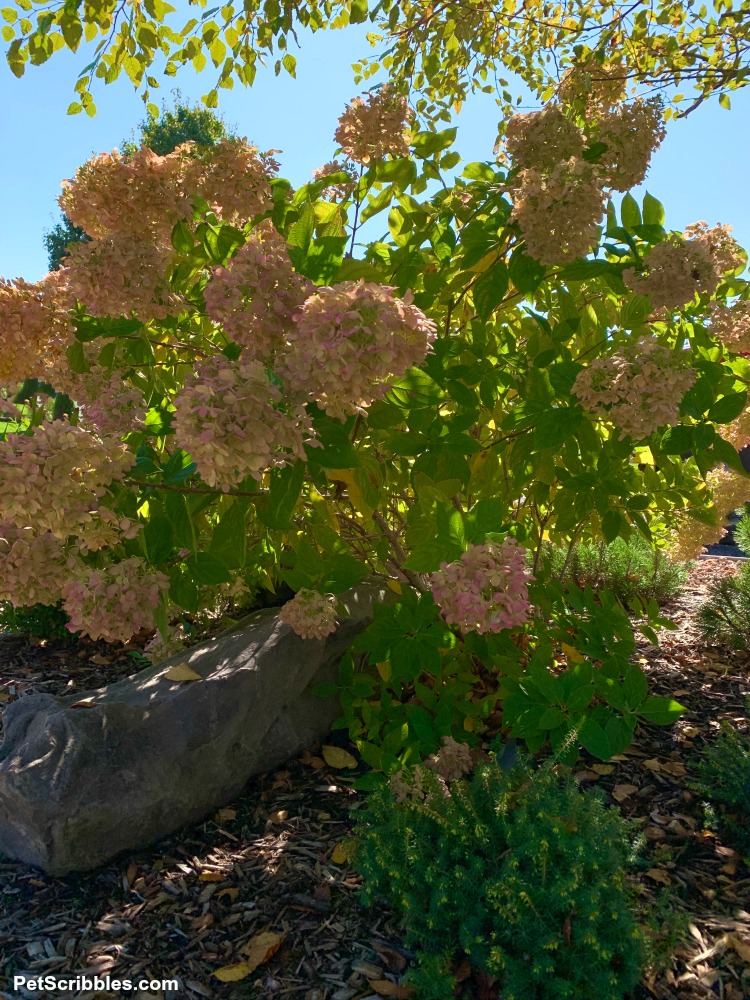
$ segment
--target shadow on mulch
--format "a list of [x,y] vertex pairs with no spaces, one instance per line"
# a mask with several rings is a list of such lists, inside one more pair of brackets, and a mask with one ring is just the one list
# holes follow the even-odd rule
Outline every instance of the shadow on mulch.
[[[0,860],[0,989],[21,971],[180,980],[179,997],[249,998],[298,997],[302,1000],[355,1000],[396,995],[410,955],[402,946],[397,922],[390,913],[364,909],[357,900],[358,879],[347,864],[346,840],[361,799],[351,788],[352,772],[332,770],[318,753],[309,752],[280,770],[250,782],[242,797],[203,823],[88,874],[51,878],[27,866]],[[583,757],[576,776],[585,787],[596,785],[641,827],[646,843],[639,885],[644,907],[655,915],[657,949],[667,953],[666,967],[646,977],[634,996],[639,1000],[742,999],[750,994],[750,872],[740,857],[711,830],[704,829],[703,806],[689,786],[691,764],[703,744],[716,738],[722,718],[746,727],[750,693],[749,660],[700,645],[693,618],[711,580],[738,568],[734,560],[708,559],[697,562],[683,596],[664,608],[678,628],[662,635],[659,649],[643,643],[639,651],[654,693],[669,694],[685,704],[685,714],[673,728],[642,726],[630,750],[607,764]],[[100,685],[139,668],[131,655],[96,644],[34,646],[8,638],[0,641],[0,696],[6,701],[33,690],[68,693]],[[281,945],[258,970],[235,982],[221,982],[213,973],[246,960],[252,941],[268,930]],[[497,988],[476,978],[462,984],[463,999],[497,1000]],[[680,935],[658,941],[658,926],[669,913],[679,917]]]

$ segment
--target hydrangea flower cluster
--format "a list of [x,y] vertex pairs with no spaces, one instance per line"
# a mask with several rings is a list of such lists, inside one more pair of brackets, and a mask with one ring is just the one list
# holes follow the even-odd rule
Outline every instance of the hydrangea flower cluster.
[[125,642],[141,629],[154,629],[154,611],[159,605],[162,592],[168,591],[169,579],[165,574],[154,570],[140,557],[132,557],[99,569],[84,568],[79,578],[68,581],[62,588],[63,606],[70,619],[67,627],[71,632],[82,631],[94,639],[103,639],[109,642]]
[[453,781],[464,777],[472,772],[474,765],[470,749],[466,744],[457,742],[452,736],[445,736],[442,741],[443,745],[437,752],[426,759],[425,765],[439,775],[449,784]]
[[143,147],[126,158],[116,151],[95,156],[78,169],[74,178],[63,182],[63,192],[59,199],[60,207],[73,224],[80,227],[92,238],[101,239],[116,234],[138,241],[148,239],[169,242],[172,228],[178,220],[191,216],[191,204],[182,183],[185,154],[182,148],[166,156],[160,156]]
[[592,140],[606,144],[607,148],[598,162],[607,186],[617,191],[626,192],[644,180],[653,154],[666,136],[663,103],[659,97],[645,100],[640,99],[603,113],[596,123],[591,136]]
[[357,180],[356,172],[353,164],[347,161],[338,161],[334,160],[313,171],[313,179],[317,181],[342,172],[346,174],[352,179],[348,182],[336,183],[322,191],[322,197],[332,200],[346,200],[353,194]]
[[744,267],[747,262],[747,256],[744,250],[731,235],[733,227],[729,225],[719,224],[710,228],[705,220],[701,220],[687,226],[684,232],[685,239],[701,242],[708,250],[714,262],[717,272],[721,276],[731,274]]
[[410,138],[408,127],[413,115],[405,97],[401,96],[389,85],[385,85],[367,95],[366,101],[359,97],[354,98],[340,118],[334,137],[341,149],[349,159],[357,163],[364,164],[383,159],[387,155],[402,157],[408,155]]
[[433,596],[447,622],[465,631],[474,631],[480,634],[490,632],[494,633],[521,625],[529,615],[528,586],[531,576],[525,567],[525,550],[516,543],[515,539],[507,538],[502,543],[490,542],[469,546],[459,559],[451,563],[442,563],[440,570],[429,577]]
[[269,209],[272,204],[270,179],[278,164],[242,141],[224,140],[210,147],[199,147],[189,142],[163,157],[144,147],[127,158],[116,152],[95,157],[78,170],[73,180],[66,181],[59,203],[68,217],[94,239],[74,246],[63,267],[71,292],[95,316],[134,315],[141,320],[162,319],[179,313],[185,302],[170,290],[167,278],[175,257],[171,242],[172,229],[178,221],[192,221],[194,199],[202,199],[226,222],[240,224]]
[[291,627],[295,634],[305,639],[321,639],[336,631],[336,610],[334,598],[309,589],[302,589],[281,608],[278,614],[279,621]]
[[303,407],[298,405],[288,413],[281,408],[282,393],[271,381],[263,365],[254,361],[231,361],[222,355],[205,359],[199,362],[176,397],[173,425],[178,443],[193,459],[204,482],[211,486],[226,490],[250,476],[259,481],[263,471],[288,459],[289,453],[304,460],[303,444],[313,432]]
[[605,198],[597,168],[581,158],[572,157],[558,163],[548,172],[534,167],[520,170],[513,186],[514,204],[511,219],[518,222],[526,242],[529,255],[545,265],[567,262],[586,255],[598,239],[598,225],[603,213]]
[[733,272],[745,262],[744,252],[730,235],[731,227],[722,225],[710,228],[702,221],[687,227],[683,236],[673,234],[666,240],[653,247],[646,261],[646,273],[639,273],[631,268],[622,273],[627,286],[639,294],[648,295],[655,309],[663,308],[669,310],[678,309],[694,299],[696,294],[713,294],[724,274]]
[[21,278],[12,280],[0,279],[0,325],[2,329],[3,347],[0,357],[0,386],[9,387],[29,376],[32,365],[45,367],[61,355],[66,345],[72,341],[73,328],[69,313],[72,301],[62,274],[54,272],[37,283],[30,283]]
[[584,408],[600,417],[610,420],[625,434],[639,441],[664,426],[677,424],[679,403],[695,380],[695,373],[678,354],[658,342],[654,336],[644,336],[636,342],[624,346],[610,356],[596,359],[579,372],[572,389]]
[[224,222],[239,225],[271,209],[273,205],[270,181],[280,166],[270,153],[261,153],[244,140],[224,139],[208,147],[197,147],[190,143],[179,148],[189,154],[184,161],[184,187],[188,195],[201,197]]
[[285,337],[292,327],[294,317],[315,287],[311,281],[294,271],[283,240],[272,228],[259,235],[253,235],[237,252],[226,267],[216,267],[203,292],[208,315],[217,323],[222,324],[225,331],[235,342],[243,347],[246,357],[269,362],[283,345]]
[[65,181],[59,203],[68,218],[93,238],[102,239],[115,235],[170,244],[172,228],[180,220],[189,221],[192,216],[192,199],[197,196],[205,200],[225,222],[243,222],[272,207],[270,179],[277,168],[276,162],[245,142],[227,139],[205,148],[187,142],[163,157],[144,147],[127,157],[116,152],[95,156],[80,168],[72,180]]
[[0,443],[0,518],[24,526],[31,524],[39,532],[49,531],[59,539],[65,540],[93,522],[93,514],[99,509],[99,501],[113,482],[120,480],[133,464],[133,457],[124,444],[112,439],[103,439],[77,425],[72,426],[64,419],[43,424],[28,434],[12,434]]
[[435,324],[411,303],[395,296],[393,288],[365,281],[351,281],[320,289],[306,300],[289,335],[287,353],[279,360],[278,371],[290,393],[314,400],[331,415],[343,419],[369,405],[388,391],[388,376],[400,376],[410,367],[424,361],[435,333]]
[[113,237],[74,244],[62,269],[67,278],[71,294],[85,304],[90,314],[98,317],[134,315],[143,322],[177,315],[185,303],[183,298],[170,290],[167,279],[167,274],[175,258],[174,250],[164,244],[140,241],[119,234]]
[[38,603],[53,605],[59,600],[63,585],[70,580],[74,569],[73,561],[65,555],[61,540],[47,530],[38,534],[30,527],[21,527],[11,522],[5,522],[0,525],[0,601],[6,601],[17,607],[26,607]]
[[[587,115],[585,128],[581,128],[565,112],[561,104],[553,103],[536,112],[513,116],[508,123],[504,139],[505,153],[510,155],[516,171],[509,185],[514,204],[511,218],[518,222],[526,241],[529,254],[544,264],[564,263],[586,255],[598,239],[597,227],[601,219],[605,202],[605,189],[627,190],[645,176],[653,152],[665,135],[662,104],[659,99],[639,100],[611,111],[609,98],[598,101],[596,115]],[[602,142],[606,147],[596,165],[583,158],[586,146]]]
[[697,557],[706,546],[719,542],[725,532],[728,516],[750,499],[750,485],[743,476],[727,468],[719,467],[707,473],[706,484],[712,495],[713,504],[718,515],[716,524],[709,525],[688,516],[682,519],[678,529],[673,533],[668,550],[671,557],[677,560],[691,560]]
[[710,329],[712,334],[731,351],[735,353],[750,353],[750,301],[740,300],[729,306],[714,305],[710,315]]
[[602,65],[593,62],[586,64],[572,67],[565,74],[558,89],[558,97],[565,105],[580,105],[585,112],[585,120],[599,119],[602,114],[623,101],[626,95],[628,73],[621,63],[609,63]]
[[174,628],[169,628],[167,639],[158,630],[152,638],[144,647],[144,654],[152,664],[157,664],[185,648],[186,635],[181,625]]
[[558,164],[573,157],[581,157],[585,144],[583,133],[571,118],[566,115],[559,104],[549,104],[539,111],[513,115],[508,122],[504,136],[505,152],[515,165],[527,169],[553,170]]

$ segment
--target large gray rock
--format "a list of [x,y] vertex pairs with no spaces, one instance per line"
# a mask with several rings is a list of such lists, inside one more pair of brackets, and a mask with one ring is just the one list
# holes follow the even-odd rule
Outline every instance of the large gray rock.
[[[326,735],[340,710],[336,701],[316,698],[311,691],[320,681],[336,678],[338,662],[351,641],[371,620],[373,602],[387,598],[387,589],[367,583],[344,596],[347,613],[336,632],[325,640],[301,640],[269,610],[258,612],[215,639],[90,694],[86,706],[74,707],[84,696],[29,695],[10,704],[3,714],[4,739],[0,747],[0,853],[58,874],[95,867],[122,851],[148,844],[235,798],[250,777],[273,768]],[[163,676],[170,667],[185,661],[202,679],[182,683]]]

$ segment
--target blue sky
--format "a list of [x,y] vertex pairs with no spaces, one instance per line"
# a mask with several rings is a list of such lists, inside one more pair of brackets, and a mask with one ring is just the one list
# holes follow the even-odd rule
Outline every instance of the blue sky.
[[[97,117],[65,115],[77,71],[84,64],[85,54],[58,53],[43,67],[31,67],[20,81],[13,77],[2,58],[0,78],[0,276],[39,279],[47,269],[42,233],[57,220],[56,198],[63,180],[93,153],[113,149],[146,117],[143,103],[126,78],[96,90]],[[282,173],[297,185],[308,179],[313,169],[332,158],[335,121],[356,91],[350,64],[369,49],[362,28],[306,36],[298,56],[297,79],[260,72],[253,88],[220,92],[219,111],[230,125],[262,149],[281,149]],[[738,241],[750,249],[750,206],[746,194],[746,165],[750,156],[750,87],[732,97],[732,111],[723,111],[715,101],[703,106],[685,120],[670,123],[667,138],[655,157],[645,187],[666,205],[668,227],[679,229],[698,219],[732,224]],[[499,111],[490,95],[478,95],[468,101],[455,123],[459,128],[457,147],[467,161],[491,158]],[[184,70],[174,79],[166,79],[158,101],[177,84],[187,100],[197,100],[209,86],[209,77]]]

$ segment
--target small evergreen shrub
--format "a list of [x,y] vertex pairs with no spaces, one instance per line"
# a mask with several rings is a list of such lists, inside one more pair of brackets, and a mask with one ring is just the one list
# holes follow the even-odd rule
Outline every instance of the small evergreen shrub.
[[750,857],[750,735],[740,733],[729,724],[725,724],[719,737],[715,743],[706,747],[698,767],[698,778],[692,787],[718,808],[712,811],[721,830],[729,841],[745,855]]
[[69,638],[71,634],[66,627],[70,619],[59,603],[55,605],[36,604],[29,607],[14,608],[9,604],[2,603],[0,607],[0,632],[13,632],[39,639],[62,638]]
[[480,763],[469,780],[440,774],[423,765],[396,776],[389,786],[372,793],[357,825],[358,842],[355,865],[364,877],[363,899],[370,905],[382,897],[402,916],[408,945],[421,949],[418,968],[410,974],[420,1000],[450,1000],[455,984],[450,967],[463,956],[500,982],[503,1000],[618,1000],[636,984],[645,948],[635,917],[626,873],[633,858],[634,829],[615,810],[606,808],[596,792],[582,793],[572,777],[558,778],[549,767],[534,773],[525,764],[503,772],[492,754],[488,762]]
[[673,561],[636,535],[629,540],[617,539],[611,543],[575,544],[568,558],[567,549],[549,546],[546,557],[549,572],[556,578],[572,582],[581,587],[610,590],[626,605],[635,599],[662,602],[677,596],[683,588],[688,569],[688,563]]
[[709,587],[707,600],[698,611],[697,622],[702,637],[705,641],[726,646],[735,650],[742,651],[750,649],[750,564],[744,563],[736,576],[723,578],[715,581]]

